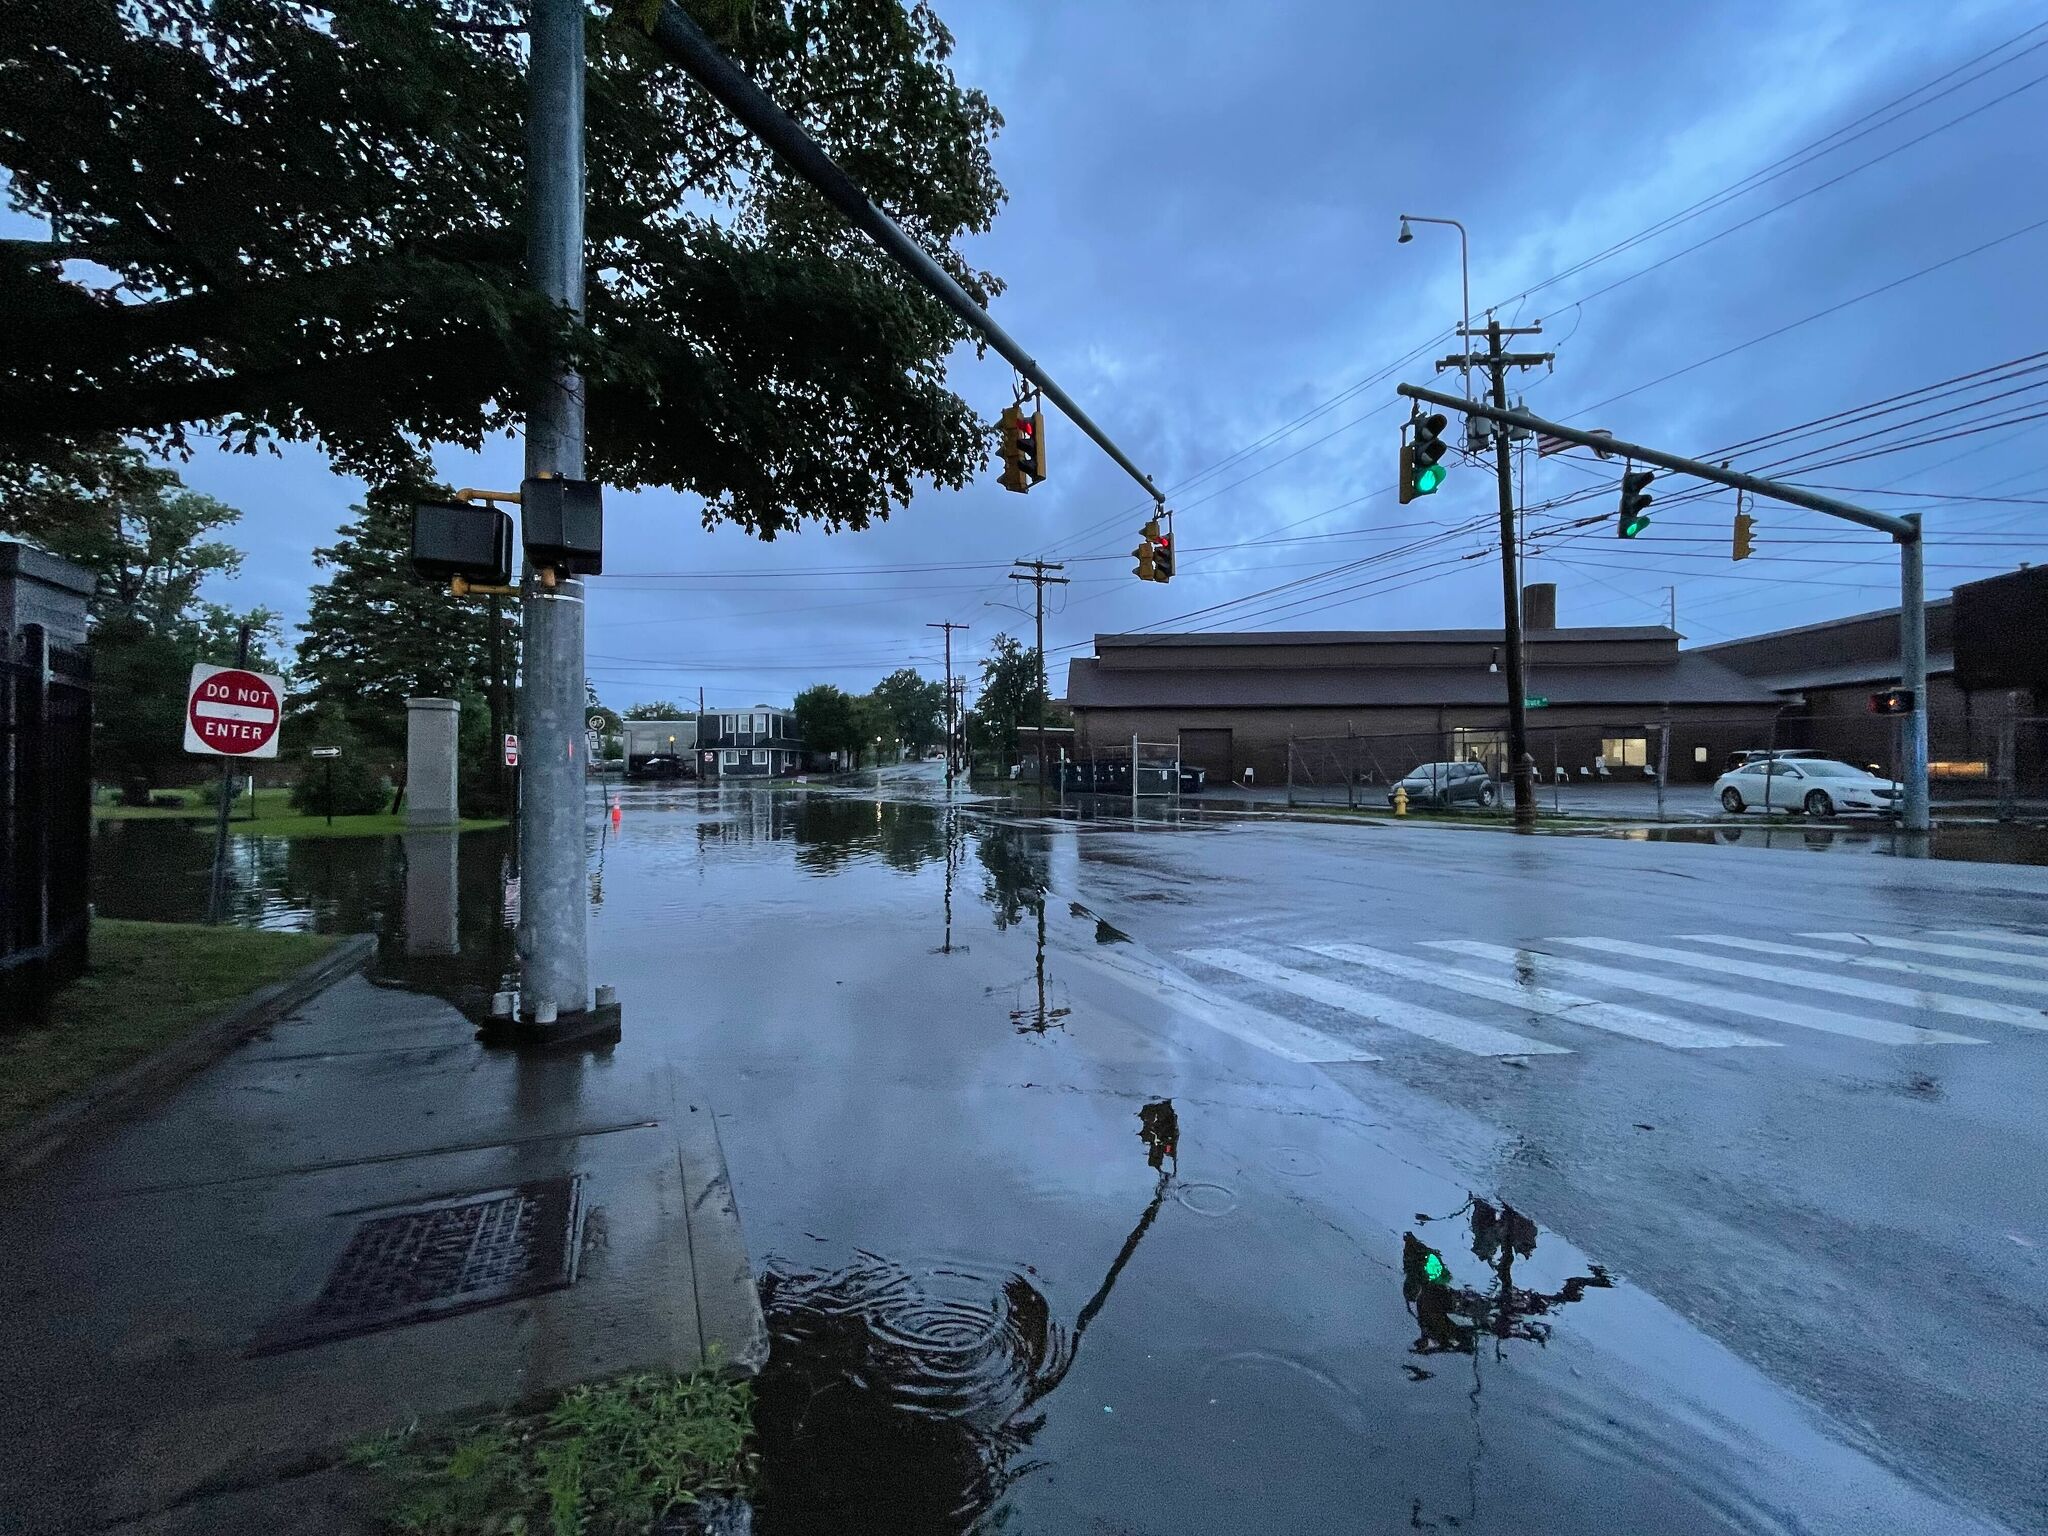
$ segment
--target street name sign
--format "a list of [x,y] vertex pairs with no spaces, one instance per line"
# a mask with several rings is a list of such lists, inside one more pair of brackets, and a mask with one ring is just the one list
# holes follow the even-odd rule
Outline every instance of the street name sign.
[[1546,696],[1531,696],[1524,699],[1524,707],[1530,709],[1548,708],[1550,702]]
[[238,668],[199,664],[191,669],[185,718],[184,748],[188,753],[253,758],[274,758],[278,755],[283,679]]

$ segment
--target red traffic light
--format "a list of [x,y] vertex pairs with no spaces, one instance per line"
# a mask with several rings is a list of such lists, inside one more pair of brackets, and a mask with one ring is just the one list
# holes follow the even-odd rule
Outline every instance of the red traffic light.
[[1915,695],[1911,690],[1896,688],[1872,693],[1870,697],[1870,711],[1879,715],[1906,715],[1914,711]]

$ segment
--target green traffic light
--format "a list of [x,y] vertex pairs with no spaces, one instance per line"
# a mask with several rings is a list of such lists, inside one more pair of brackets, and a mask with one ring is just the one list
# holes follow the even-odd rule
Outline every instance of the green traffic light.
[[1432,1251],[1426,1254],[1423,1265],[1423,1272],[1426,1279],[1432,1282],[1439,1282],[1444,1278],[1446,1271],[1442,1259]]
[[1650,519],[1647,515],[1637,514],[1626,519],[1621,528],[1621,537],[1632,539],[1640,535],[1650,524]]
[[1421,468],[1415,477],[1414,487],[1416,494],[1429,494],[1434,492],[1441,484],[1445,478],[1445,471],[1441,465],[1433,464]]

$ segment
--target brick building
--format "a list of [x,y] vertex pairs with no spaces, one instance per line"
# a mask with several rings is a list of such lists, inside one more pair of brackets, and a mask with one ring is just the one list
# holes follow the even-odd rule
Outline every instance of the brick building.
[[[1131,740],[1178,744],[1182,760],[1221,778],[1273,783],[1307,772],[1326,757],[1363,781],[1385,783],[1423,761],[1479,759],[1499,775],[1507,770],[1501,630],[1473,629],[1098,635],[1094,655],[1070,662],[1066,696],[1083,756],[1128,750]],[[1677,633],[1658,627],[1532,628],[1526,645],[1531,749],[1543,777],[1645,779],[1657,764],[1657,724],[1670,718],[1669,773],[1673,782],[1710,780],[1721,772],[1731,751],[1768,744],[1780,695],[1699,651],[1680,652]],[[1531,589],[1532,616],[1554,612],[1554,599]]]

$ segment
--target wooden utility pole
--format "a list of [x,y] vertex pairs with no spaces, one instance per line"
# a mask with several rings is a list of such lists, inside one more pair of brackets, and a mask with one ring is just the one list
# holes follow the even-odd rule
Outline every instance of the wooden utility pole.
[[[1499,491],[1499,526],[1504,613],[1504,646],[1507,680],[1508,754],[1514,789],[1514,816],[1518,824],[1533,825],[1537,815],[1533,757],[1528,752],[1526,717],[1527,679],[1524,655],[1511,454],[1512,430],[1498,425],[1493,431]],[[1505,336],[1539,334],[1542,326],[1502,327],[1497,318],[1490,318],[1483,333],[1467,325],[1459,328],[1468,350],[1439,361],[1437,369],[1484,367],[1490,374],[1493,406],[1507,410],[1507,369],[1532,367],[1552,361],[1551,353],[1509,353],[1502,348]],[[1482,334],[1488,339],[1488,352],[1477,355],[1470,350],[1471,339]]]
[[944,630],[945,658],[946,778],[949,791],[955,779],[958,748],[955,707],[956,701],[950,655],[951,633],[955,630],[967,631],[968,625],[948,621],[940,623],[928,623],[925,627],[936,627]]
[[1058,585],[1070,584],[1068,578],[1046,574],[1064,570],[1063,563],[1049,563],[1042,560],[1017,560],[1012,563],[1027,569],[1009,573],[1009,579],[1032,582],[1035,591],[1036,671],[1035,723],[1038,737],[1038,781],[1042,792],[1046,782],[1045,710],[1047,687],[1043,641],[1044,587],[1049,584]]

